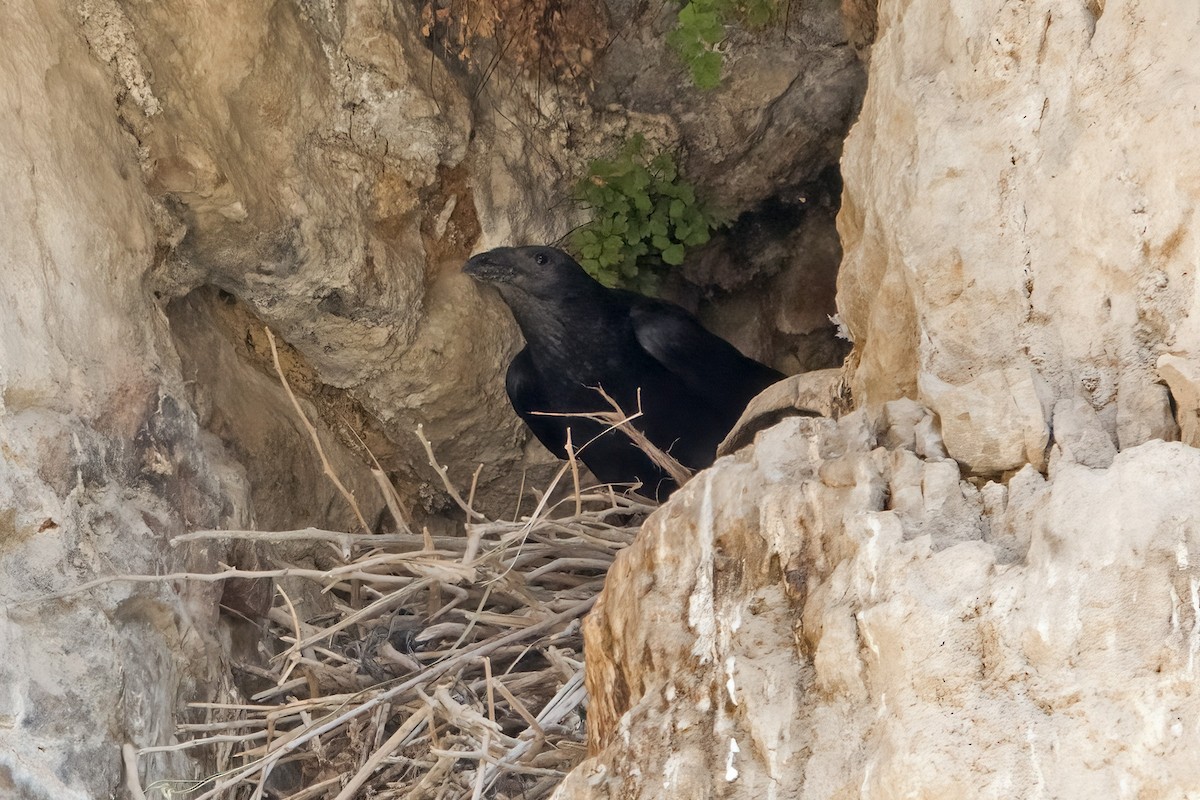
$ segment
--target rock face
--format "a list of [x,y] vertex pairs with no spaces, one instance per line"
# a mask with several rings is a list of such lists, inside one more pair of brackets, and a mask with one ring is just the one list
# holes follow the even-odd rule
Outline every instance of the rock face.
[[[167,548],[168,537],[188,529],[248,522],[245,474],[196,423],[162,313],[145,281],[155,262],[160,211],[148,196],[137,171],[135,145],[114,117],[107,76],[80,38],[73,18],[57,10],[8,4],[0,10],[6,53],[0,68],[0,173],[3,177],[0,294],[4,299],[0,359],[0,615],[0,795],[26,800],[109,797],[121,781],[120,743],[144,746],[163,742],[174,732],[176,710],[216,679],[217,655],[210,634],[216,623],[216,597],[210,588],[113,583],[61,602],[38,602],[38,598],[102,575],[213,567],[212,558],[197,554],[187,561]],[[182,758],[164,755],[146,760],[152,777],[192,777],[195,769]]]
[[842,158],[845,189],[839,223],[845,255],[838,281],[839,316],[855,343],[847,370],[858,411],[837,421],[793,417],[758,435],[753,447],[719,461],[657,512],[614,568],[588,628],[591,757],[561,785],[557,798],[755,797],[792,798],[1191,796],[1200,781],[1192,743],[1200,730],[1200,711],[1192,692],[1200,643],[1197,562],[1197,358],[1196,227],[1200,163],[1176,145],[1191,138],[1200,73],[1187,45],[1200,35],[1200,10],[1184,2],[984,3],[957,5],[917,0],[858,5],[856,43],[871,39],[869,89]]
[[[194,528],[322,526],[349,530],[360,525],[323,475],[313,444],[275,374],[264,328],[279,338],[281,366],[328,457],[373,527],[385,519],[371,456],[396,483],[406,510],[430,525],[454,526],[413,431],[421,424],[456,481],[465,486],[481,462],[475,501],[511,509],[523,468],[541,463],[503,393],[503,370],[520,341],[506,308],[458,273],[469,252],[495,245],[558,239],[580,221],[565,199],[589,158],[610,154],[634,131],[689,153],[696,183],[711,182],[733,216],[758,210],[770,195],[810,183],[835,160],[864,77],[859,65],[839,43],[837,3],[806,4],[792,37],[745,44],[730,61],[727,88],[706,97],[705,118],[673,119],[653,108],[655,81],[640,81],[637,94],[592,105],[569,92],[545,92],[528,56],[547,42],[540,29],[516,63],[503,62],[483,80],[441,42],[425,40],[421,4],[365,0],[266,0],[249,3],[20,0],[0,10],[5,50],[0,59],[0,174],[4,175],[0,343],[0,652],[0,797],[69,798],[113,797],[123,780],[118,748],[169,744],[185,700],[206,699],[221,674],[219,588],[189,582],[109,583],[65,599],[47,599],[97,577],[211,569],[219,562],[253,563],[253,553],[172,549],[171,537]],[[827,206],[801,229],[790,217],[747,270],[701,280],[708,288],[741,290],[742,344],[762,355],[778,346],[775,337],[799,337],[787,357],[828,361],[832,278],[839,253]],[[587,67],[610,36],[603,2],[573,4],[564,28],[587,27],[560,55]],[[138,759],[142,782],[197,777],[204,768],[177,754],[152,752]],[[767,281],[794,287],[808,271],[817,276],[806,302],[791,304],[777,291],[766,314],[751,296]],[[679,87],[685,71],[675,63],[657,72],[680,104],[703,93]],[[666,62],[660,35],[640,41]],[[598,66],[596,95],[613,94]],[[789,242],[813,243],[796,257]]]
[[1054,455],[1047,477],[1027,466],[1006,483],[975,487],[949,458],[919,458],[902,427],[873,432],[860,411],[839,421],[797,417],[761,434],[754,448],[724,459],[679,492],[617,560],[598,608],[586,623],[593,756],[566,779],[556,798],[742,797],[819,798],[1106,796],[1183,797],[1200,779],[1193,742],[1200,729],[1200,709],[1193,692],[1200,642],[1197,560],[1200,555],[1200,515],[1191,500],[1200,489],[1200,451],[1179,443],[1151,442],[1122,452],[1103,470]]
[[[217,591],[190,583],[109,583],[57,602],[44,599],[98,576],[211,568],[230,553],[169,548],[173,534],[201,527],[356,525],[326,482],[272,370],[262,326],[280,334],[283,366],[330,457],[374,523],[382,503],[365,468],[374,453],[413,509],[435,520],[441,500],[411,430],[422,423],[460,483],[482,462],[477,500],[509,499],[527,459],[524,433],[503,396],[501,374],[519,339],[504,307],[457,274],[469,251],[516,241],[555,240],[579,220],[561,203],[580,167],[636,131],[683,150],[693,180],[711,185],[747,239],[717,242],[685,277],[727,297],[736,312],[722,330],[752,351],[788,343],[789,364],[811,366],[835,351],[822,332],[838,249],[837,309],[855,348],[845,372],[859,410],[838,420],[790,417],[701,475],[656,514],[617,566],[587,631],[593,756],[561,786],[559,797],[1187,796],[1200,782],[1196,760],[1199,551],[1200,317],[1195,280],[1199,163],[1188,151],[1200,89],[1200,9],[1184,0],[943,4],[929,0],[844,2],[852,30],[843,36],[834,0],[805,3],[779,39],[731,33],[724,86],[708,96],[688,87],[663,42],[664,18],[649,5],[577,6],[595,42],[612,19],[611,51],[595,63],[595,106],[549,91],[510,64],[484,82],[422,39],[418,4],[367,0],[237,3],[26,0],[0,8],[2,122],[0,442],[0,795],[27,798],[108,798],[122,783],[118,746],[168,743],[184,700],[206,696],[219,675]],[[863,79],[858,54],[871,65],[870,87],[844,154],[840,244],[829,235],[830,205],[796,211],[825,190]],[[200,775],[202,766],[166,752],[141,758],[142,781]],[[768,415],[806,402],[796,386]]]
[[[664,42],[665,31],[612,37],[602,1],[571,4],[572,16],[544,30],[515,3],[503,7],[508,24],[503,49],[485,38],[456,49],[450,35],[422,37],[441,24],[421,17],[419,4],[365,0],[243,3],[233,14],[224,3],[123,3],[116,0],[85,0],[77,7],[81,29],[93,53],[111,74],[121,123],[134,137],[147,191],[165,207],[154,287],[165,298],[196,296],[167,308],[173,326],[194,337],[176,342],[198,378],[196,406],[210,407],[218,424],[246,404],[240,380],[221,380],[229,391],[212,392],[210,348],[188,353],[221,314],[208,306],[216,287],[292,347],[304,394],[334,438],[365,464],[362,439],[419,512],[437,513],[440,490],[412,433],[422,424],[457,481],[466,483],[480,463],[476,499],[508,508],[521,478],[527,434],[503,394],[503,369],[520,345],[518,333],[503,304],[458,274],[469,253],[500,244],[555,242],[581,220],[568,197],[590,158],[611,154],[634,132],[646,133],[659,146],[684,149],[692,177],[733,217],[750,212],[777,195],[791,202],[833,162],[862,88],[863,69],[841,41],[836,2],[809,4],[792,21],[791,41],[765,36],[738,47],[722,90],[707,94],[687,85],[686,72]],[[757,357],[781,352],[781,367],[830,366],[840,357],[827,324],[839,252],[827,208],[802,228],[794,218],[762,239],[759,258],[734,262],[722,279],[694,275],[704,288],[741,289],[739,312],[752,322],[724,328]],[[574,61],[596,87],[591,102],[582,102],[577,91],[527,73],[535,50],[556,47],[549,61]],[[274,378],[244,341],[243,324],[225,332],[237,356]],[[262,433],[225,426],[223,439],[235,449],[249,450]],[[292,477],[254,470],[249,477],[258,497]],[[279,436],[276,440],[295,461],[308,455],[304,437]],[[806,302],[784,303],[781,292],[760,292],[765,279],[787,288]],[[596,41],[613,43],[603,58],[591,51]],[[632,67],[643,74],[632,87],[624,71]],[[757,295],[774,296],[765,311]]]
[[1189,50],[1200,22],[1193,4],[1162,1],[1059,4],[990,2],[952,11],[937,3],[879,3],[879,37],[872,51],[870,89],[842,161],[847,190],[839,223],[847,253],[839,278],[839,311],[857,345],[856,397],[871,407],[899,396],[917,397],[940,415],[949,452],[977,474],[994,474],[1041,462],[1060,398],[1081,399],[1096,412],[1092,424],[1123,448],[1163,435],[1168,400],[1154,367],[1163,351],[1195,360],[1197,347],[1195,266],[1200,250],[1195,228],[1200,162],[1177,155],[1175,143],[1191,135],[1193,118],[1183,98],[1200,92],[1200,71]]

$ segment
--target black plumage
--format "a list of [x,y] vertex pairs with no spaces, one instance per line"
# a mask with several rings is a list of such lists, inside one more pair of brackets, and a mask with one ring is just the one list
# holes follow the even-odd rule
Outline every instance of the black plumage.
[[566,458],[567,427],[580,459],[602,482],[640,485],[639,494],[662,500],[676,488],[675,482],[624,434],[598,422],[577,417],[547,416],[534,412],[579,413],[612,411],[594,387],[600,387],[629,415],[640,406],[643,415],[632,423],[652,442],[691,470],[706,467],[714,460],[716,448],[754,395],[783,377],[779,372],[743,355],[729,343],[704,329],[690,313],[671,303],[603,286],[588,275],[568,254],[551,247],[498,248],[472,257],[463,270],[475,279],[496,286],[528,342],[508,367],[506,387],[512,406],[544,445],[559,458]]

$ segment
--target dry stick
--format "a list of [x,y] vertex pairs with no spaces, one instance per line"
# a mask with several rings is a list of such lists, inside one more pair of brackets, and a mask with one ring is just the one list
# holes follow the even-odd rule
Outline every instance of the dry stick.
[[578,466],[572,440],[572,429],[568,426],[565,447],[572,474],[575,500],[575,515],[579,517],[582,513],[582,501],[580,487],[580,479]]
[[375,467],[370,471],[379,486],[385,502],[399,529],[407,534],[412,532],[406,515],[401,508],[399,496],[383,468],[371,450],[356,430],[343,419],[341,419],[347,431],[351,434],[371,459]]
[[480,463],[473,474],[471,484],[468,495],[467,503],[469,507],[473,508],[477,488],[478,480],[483,468],[483,463]]
[[[483,660],[485,679],[487,690],[488,718],[492,726],[499,730],[499,726],[496,721],[495,699],[492,684],[492,670],[491,659],[485,656]],[[477,769],[472,796],[472,800],[480,800],[485,787],[485,771],[481,764]],[[481,749],[485,754],[490,753],[491,731],[485,730],[481,742]]]
[[662,469],[680,486],[693,476],[691,471],[648,439],[645,434],[629,423],[643,416],[640,398],[642,392],[638,389],[638,411],[628,415],[612,397],[600,387],[592,387],[614,410],[607,412],[531,412],[537,415],[589,419],[609,427],[576,450],[582,453],[590,444],[613,430],[618,430],[624,434],[658,466]]
[[[537,741],[544,738],[542,725],[556,724],[565,710],[571,707],[586,690],[583,685],[583,674],[581,670],[562,687],[538,715],[536,721],[531,722],[531,729],[535,731],[536,739],[524,740],[501,759],[494,761],[488,770],[489,774],[488,781],[489,785],[497,779],[501,770],[506,769],[522,772],[532,768],[522,768],[515,763],[518,759],[522,758]],[[509,697],[511,703],[515,701],[501,682],[496,681],[502,692]],[[521,707],[518,712],[525,716],[528,712]],[[554,774],[562,775],[560,771],[545,771]],[[521,704],[517,702],[515,708]]]
[[528,628],[518,630],[476,646],[444,661],[431,665],[420,675],[414,677],[353,708],[349,709],[321,724],[294,736],[286,734],[277,741],[276,749],[255,762],[234,772],[231,776],[193,800],[211,800],[243,780],[257,774],[280,759],[283,755],[316,738],[339,727],[357,716],[370,710],[384,702],[389,702],[404,693],[438,678],[465,662],[485,656],[512,643],[548,630],[561,622],[577,618],[591,608],[597,598],[591,597],[566,610]]
[[340,782],[344,776],[339,774],[310,786],[293,795],[289,795],[285,800],[314,800],[323,794],[324,790],[332,787]]
[[191,580],[201,582],[217,582],[237,578],[259,578],[304,577],[319,579],[327,579],[332,577],[327,570],[316,570],[291,567],[277,570],[245,570],[228,567],[217,573],[203,573],[183,572],[152,575],[124,574],[93,579],[70,589],[14,604],[16,606],[23,606],[61,599],[86,592],[91,589],[114,582],[151,583],[179,580]]
[[535,717],[531,714],[527,708],[507,687],[500,679],[492,679],[489,674],[488,692],[491,696],[494,685],[509,703],[511,708],[527,723],[537,737],[544,738],[545,733]]
[[323,471],[346,500],[364,530],[369,533],[371,529],[363,516],[353,495],[343,484],[328,460],[316,430],[305,414],[290,386],[283,372],[279,358],[274,336],[269,328],[264,328],[271,348],[273,363],[276,373],[300,420],[313,442],[321,462]]
[[181,751],[195,747],[224,742],[233,742],[242,743],[262,738],[268,735],[265,730],[243,734],[230,734],[218,735],[189,740],[171,745],[165,745],[141,748],[137,750],[136,755],[140,757],[152,753]]
[[[529,580],[529,573],[515,570],[513,564],[528,565],[524,568],[548,566],[537,575],[543,579],[571,579],[579,570],[566,559],[592,558],[597,566],[606,563],[613,550],[625,543],[628,533],[604,521],[613,513],[626,513],[635,506],[626,498],[609,497],[607,507],[582,512],[577,502],[575,517],[555,520],[550,515],[567,510],[566,506],[576,497],[568,497],[551,503],[552,487],[542,498],[532,518],[522,524],[488,522],[482,523],[474,522],[466,526],[477,538],[499,536],[499,542],[480,556],[468,559],[466,565],[482,571],[486,574],[497,569],[511,570],[519,576],[521,587]],[[427,775],[431,780],[421,782],[429,791],[440,792],[439,796],[471,797],[471,789],[479,786],[479,776],[472,780],[473,787],[467,787],[450,772],[454,761],[460,758],[480,759],[484,789],[495,782],[493,775],[526,772],[527,768],[511,763],[520,758],[520,764],[541,763],[541,758],[532,760],[547,740],[535,738],[533,743],[498,757],[493,754],[496,749],[495,737],[487,737],[482,753],[464,756],[453,748],[478,742],[481,735],[493,725],[496,712],[494,695],[489,705],[477,709],[489,715],[478,720],[471,718],[449,718],[439,725],[439,738],[446,743],[446,757],[434,762],[412,762],[407,757],[394,754],[383,761],[392,765],[387,772],[380,772],[378,767],[367,780],[391,780],[391,770],[412,766],[422,771],[434,769],[436,774]],[[266,764],[268,760],[275,765],[299,759],[306,760],[312,758],[302,744],[291,744],[306,729],[300,728],[285,735],[273,734],[279,737],[268,746],[255,747],[252,751],[242,753],[241,758],[258,758],[264,761],[256,771],[245,771],[247,762],[243,761],[237,777],[233,771],[225,771],[213,777],[217,779],[227,776],[239,781],[236,785],[263,786],[261,775],[273,767]],[[396,576],[386,573],[376,573],[374,569],[403,569],[410,572],[419,569],[433,568],[445,563],[437,561],[437,554],[428,554],[416,564],[409,563],[409,559],[381,553],[377,548],[374,552],[363,553],[355,564],[346,566],[339,569],[356,570],[355,576],[364,581],[364,585],[372,590]],[[446,668],[448,673],[437,669],[413,677],[423,681],[444,681],[458,674],[464,681],[469,671],[486,671],[486,666],[464,664],[461,659],[469,653],[457,652],[457,643],[454,650],[425,654],[432,657],[455,662]],[[547,646],[545,636],[524,631],[529,640],[521,644],[505,644],[498,633],[493,640],[474,645],[470,653],[481,653],[478,648],[486,646],[495,647],[490,652],[492,656],[506,658],[513,653]],[[358,723],[345,730],[331,730],[326,734],[317,733],[329,753],[326,757],[331,758],[338,752],[346,753],[348,730],[358,730]],[[316,667],[321,671],[323,688],[327,679],[336,683],[343,680],[343,676],[335,671],[327,674],[323,673],[330,658],[337,660],[338,656],[333,653],[323,653],[320,647],[310,652],[323,661],[304,661],[305,669],[311,671]],[[471,624],[480,623],[499,625],[505,627],[522,624],[518,618],[509,619],[483,611],[489,604],[485,596],[476,615],[466,615]],[[345,539],[333,537],[329,544],[341,547],[346,553],[379,543],[378,539],[372,542],[370,536],[354,534]],[[532,608],[553,608],[545,602],[545,589],[533,591],[526,598],[524,590],[513,596]],[[538,677],[533,673],[520,673],[522,677],[509,678],[504,685],[519,698],[530,685],[530,677]],[[353,754],[354,770],[361,769],[369,755],[379,749],[382,731],[368,735],[368,740],[375,742],[361,755]],[[351,710],[351,720],[354,713],[362,713],[373,719],[378,719],[384,708],[389,707],[393,701],[386,701],[373,707],[367,706]],[[274,725],[294,725],[295,704],[283,711],[286,717],[274,716]],[[560,706],[555,709],[546,708],[536,717],[539,721],[546,717],[559,718],[572,710]],[[348,700],[370,696],[370,692],[380,691],[382,687],[377,687],[343,696]],[[563,694],[571,687],[565,686],[555,697],[563,702],[574,699],[577,705],[577,693]],[[523,716],[515,705],[509,704],[503,714],[506,719]],[[500,585],[500,591],[511,593],[519,588],[517,582],[506,580]],[[500,735],[502,752],[516,747],[518,742]],[[511,556],[513,547],[519,540],[523,549],[512,564],[506,563]],[[456,605],[468,599],[473,592],[468,593],[466,589],[459,589],[461,599],[454,599],[451,604]],[[306,706],[316,712],[306,718],[318,717],[317,724],[324,724],[316,706]],[[461,538],[457,548],[446,547],[455,559],[462,549]],[[561,770],[541,770],[540,774],[557,777],[561,775]],[[267,723],[263,721],[248,721],[244,726],[253,729]],[[285,631],[289,626],[286,613],[280,608],[280,617]],[[260,732],[257,736],[244,736],[243,742],[252,742],[266,734]],[[583,495],[591,502],[605,498],[597,494]],[[572,549],[572,543],[583,542],[586,549],[582,551]],[[323,719],[330,720],[334,714],[343,713],[335,708]],[[551,731],[551,742],[560,735],[561,731]],[[560,757],[565,763],[574,760],[567,754]],[[407,795],[415,798],[423,795],[420,790],[413,790],[415,794]],[[340,705],[342,710],[350,708],[350,701]],[[495,765],[495,769],[484,768],[484,764]],[[273,683],[279,675],[275,674],[270,676]],[[476,725],[479,721],[485,722],[481,729]],[[542,796],[542,789],[537,789],[537,796]],[[326,704],[320,708],[328,709],[332,704]],[[545,723],[541,723],[543,730],[548,730]],[[555,603],[561,610],[563,603]],[[428,733],[420,741],[427,741]],[[509,601],[500,601],[505,607]],[[487,588],[482,583],[477,588]],[[510,631],[508,635],[522,631]],[[219,531],[213,538],[221,536]]]
[[[389,478],[382,469],[377,468],[370,471],[381,491],[386,504],[397,526],[400,530],[411,534],[411,528],[401,508],[398,495]],[[373,454],[368,451],[373,461],[378,465]]]
[[127,742],[122,745],[121,753],[125,774],[126,788],[134,800],[146,800],[146,796],[141,786],[137,766],[137,750],[131,743]]
[[681,464],[673,457],[653,444],[641,431],[629,424],[634,419],[642,415],[641,404],[641,391],[639,387],[637,394],[638,412],[633,415],[626,415],[617,402],[600,387],[594,388],[614,410],[594,415],[585,415],[618,428],[624,433],[641,449],[680,486],[690,479],[692,472]]
[[418,423],[416,433],[424,448],[429,462],[441,480],[444,487],[454,501],[469,517],[482,520],[487,518],[481,513],[474,511],[462,497],[449,479],[447,469],[438,462],[432,448],[432,444],[425,436],[423,430],[423,424]]
[[298,614],[290,598],[281,586],[277,582],[275,587],[282,597],[287,607],[289,621],[294,631],[294,645],[283,653],[277,655],[271,659],[286,658],[286,663],[276,683],[277,688],[287,682],[299,659],[301,652],[299,643],[303,636]]
[[[352,547],[379,547],[391,545],[411,545],[418,548],[425,544],[425,537],[414,533],[395,534],[361,534],[332,531],[314,528],[306,528],[292,531],[215,530],[200,530],[175,536],[170,541],[173,546],[186,542],[198,540],[246,540],[279,543],[306,541],[320,541],[334,543],[346,550]],[[460,537],[434,537],[439,548],[462,546]]]
[[427,587],[432,579],[422,579],[403,588],[390,593],[336,623],[321,630],[317,633],[310,635],[299,643],[299,647],[307,647],[329,636],[353,625],[389,610],[394,605],[404,601],[417,592]]
[[357,791],[394,750],[398,748],[406,738],[414,732],[430,715],[429,707],[423,707],[410,716],[408,720],[378,749],[371,756],[335,798],[335,800],[350,800],[356,796]]

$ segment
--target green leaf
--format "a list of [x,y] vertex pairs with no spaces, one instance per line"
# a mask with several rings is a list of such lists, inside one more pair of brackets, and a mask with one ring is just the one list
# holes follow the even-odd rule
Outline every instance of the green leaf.
[[724,27],[719,16],[712,11],[698,13],[694,15],[694,22],[689,27],[699,39],[709,44],[714,44],[724,39]]
[[664,263],[674,266],[682,264],[684,260],[684,247],[680,244],[674,244],[662,250],[662,259]]
[[711,233],[705,228],[700,228],[691,231],[687,236],[682,238],[683,244],[690,247],[702,245],[711,239]]
[[693,80],[697,87],[703,90],[716,88],[720,83],[722,63],[723,59],[720,53],[713,51],[705,51],[691,63],[691,68]]

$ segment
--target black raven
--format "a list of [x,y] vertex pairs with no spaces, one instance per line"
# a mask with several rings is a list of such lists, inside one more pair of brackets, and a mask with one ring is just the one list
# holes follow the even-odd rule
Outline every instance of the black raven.
[[477,280],[494,285],[511,310],[527,343],[507,369],[506,390],[513,406],[544,446],[560,458],[566,458],[567,428],[581,461],[604,483],[641,484],[638,493],[661,501],[676,488],[676,483],[624,434],[593,420],[535,413],[573,414],[613,411],[596,389],[603,389],[626,414],[643,411],[633,423],[655,445],[691,470],[712,464],[717,446],[732,427],[751,398],[783,375],[745,356],[727,342],[704,329],[694,317],[678,305],[601,285],[564,251],[549,247],[497,248],[470,258],[463,271]]

